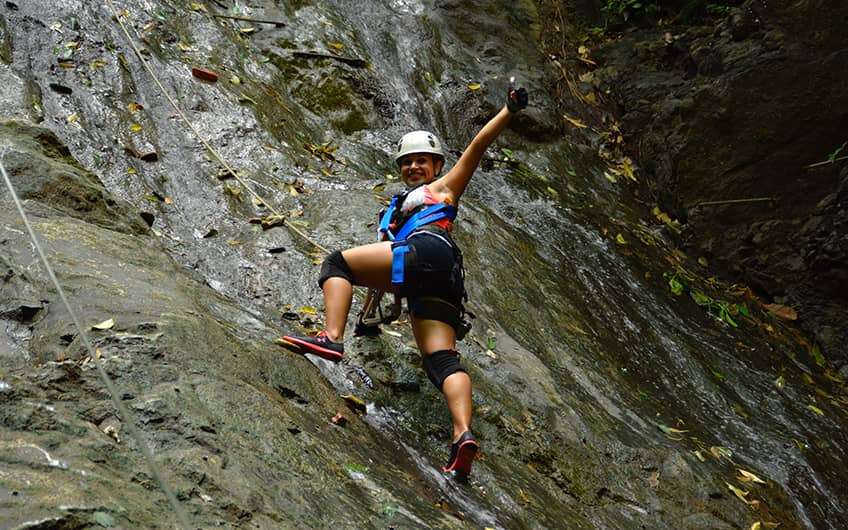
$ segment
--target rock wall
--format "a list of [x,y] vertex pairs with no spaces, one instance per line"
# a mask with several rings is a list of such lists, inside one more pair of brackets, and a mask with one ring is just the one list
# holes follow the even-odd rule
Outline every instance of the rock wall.
[[[747,528],[779,521],[782,528],[837,528],[848,512],[843,492],[848,400],[843,382],[796,355],[785,325],[765,333],[758,307],[735,329],[668,289],[665,242],[645,226],[624,182],[611,183],[595,155],[556,135],[554,96],[545,93],[545,59],[534,46],[545,17],[527,2],[470,0],[356,3],[342,0],[222,2],[164,1],[100,3],[79,0],[0,3],[0,137],[4,158],[54,268],[87,327],[111,318],[113,325],[89,332],[130,416],[120,416],[39,262],[6,192],[0,197],[0,529],[174,528],[174,516],[127,427],[131,418],[138,424],[193,525],[200,528]],[[409,325],[385,326],[383,335],[348,339],[344,362],[332,364],[275,346],[278,335],[319,330],[322,297],[315,283],[321,256],[301,235],[334,249],[373,241],[375,213],[400,186],[389,153],[401,132],[427,126],[458,150],[502,100],[509,69],[533,83],[533,107],[498,139],[469,187],[454,234],[464,251],[474,328],[459,348],[474,385],[474,430],[484,449],[467,484],[442,474],[451,426],[440,392],[427,382]],[[223,171],[181,120],[143,66],[149,64],[191,122],[243,179]],[[290,226],[260,227],[270,205],[287,216]],[[283,21],[255,24],[212,16],[227,5],[227,13]],[[217,84],[191,75],[197,65],[218,73]],[[134,54],[118,22],[147,53]],[[756,485],[740,469],[762,478]]]
[[[632,29],[593,52],[601,66],[594,73],[595,83],[613,104],[647,181],[652,197],[665,210],[687,223],[683,238],[691,252],[706,257],[723,275],[747,283],[766,298],[796,308],[801,325],[814,335],[825,353],[837,364],[848,360],[848,320],[846,288],[848,252],[845,161],[806,168],[829,157],[848,141],[848,43],[844,37],[848,4],[839,1],[811,0],[796,2],[750,0],[723,18],[705,24]],[[763,198],[770,200],[712,205],[701,203]]]

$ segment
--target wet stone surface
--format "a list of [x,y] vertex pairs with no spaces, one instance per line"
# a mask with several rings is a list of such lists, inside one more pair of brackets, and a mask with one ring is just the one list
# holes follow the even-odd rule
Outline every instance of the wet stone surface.
[[[538,90],[538,106],[497,141],[521,158],[522,164],[493,163],[478,171],[464,199],[455,237],[464,248],[475,328],[460,349],[474,384],[475,432],[483,447],[469,483],[458,482],[438,472],[447,457],[450,421],[441,396],[425,379],[409,326],[388,326],[380,337],[348,340],[346,359],[338,365],[291,354],[273,343],[278,335],[320,328],[321,298],[315,282],[320,255],[295,231],[280,225],[266,230],[248,220],[272,214],[205,152],[134,56],[106,3],[33,1],[3,10],[12,74],[35,85],[26,108],[16,108],[15,84],[0,86],[0,138],[7,167],[61,283],[87,326],[114,319],[110,329],[88,330],[104,364],[193,524],[200,528],[354,527],[433,528],[749,528],[754,521],[779,522],[783,528],[834,528],[847,511],[840,463],[845,460],[844,387],[784,340],[789,328],[773,323],[783,335],[766,332],[754,319],[733,329],[667,289],[663,233],[622,248],[608,232],[611,221],[638,223],[595,159],[551,134],[552,99]],[[499,2],[515,25],[463,1],[422,10],[415,2],[374,3],[363,9],[349,2],[252,3],[243,14],[283,20],[284,28],[211,17],[218,3],[116,3],[148,62],[189,119],[253,190],[300,231],[330,249],[373,241],[376,210],[398,186],[389,155],[396,138],[409,128],[431,128],[457,150],[502,101],[506,57],[525,57],[526,77],[541,84],[547,74],[533,42],[538,14],[529,3]],[[2,528],[82,528],[86,527],[169,528],[175,519],[52,287],[48,283],[7,192],[0,196],[0,516]],[[292,49],[359,57],[370,64],[365,70],[334,60],[293,58]],[[127,152],[128,141],[156,147],[157,159],[144,160]],[[194,65],[219,73],[215,84],[193,78]],[[739,481],[739,467],[764,479],[768,484]],[[727,485],[747,491],[743,503]]]

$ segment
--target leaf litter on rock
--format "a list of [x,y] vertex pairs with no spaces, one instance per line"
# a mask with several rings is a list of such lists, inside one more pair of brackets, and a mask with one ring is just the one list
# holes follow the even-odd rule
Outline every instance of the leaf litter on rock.
[[725,458],[729,460],[732,456],[732,451],[725,447],[719,446],[711,446],[709,450],[712,455],[717,459]]
[[675,428],[662,424],[658,424],[657,427],[664,433],[672,439],[676,440],[680,440],[684,439],[679,435],[689,432],[688,430],[683,430]]
[[92,326],[92,329],[97,330],[106,330],[110,329],[115,325],[114,320],[110,318],[106,320]]
[[817,415],[822,416],[825,414],[823,410],[816,406],[808,403],[807,408],[808,409]]
[[367,411],[367,406],[364,400],[352,394],[346,394],[340,396],[346,403],[350,409],[358,413],[363,414]]
[[797,320],[798,316],[796,311],[792,308],[784,305],[778,304],[764,304],[763,307],[770,313],[782,319],[792,321]]
[[750,500],[746,497],[750,494],[750,492],[737,487],[727,482],[725,483],[729,490],[733,492],[735,496],[749,506],[755,508],[759,505],[759,501],[755,499]]
[[767,482],[763,480],[756,475],[752,473],[741,468],[737,468],[737,470],[741,475],[735,478],[741,482],[751,482],[759,484],[767,484]]

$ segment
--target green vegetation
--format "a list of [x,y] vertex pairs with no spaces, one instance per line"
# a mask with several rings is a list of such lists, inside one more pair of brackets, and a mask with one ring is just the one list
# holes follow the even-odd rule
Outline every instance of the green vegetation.
[[648,0],[605,0],[602,9],[606,15],[608,23],[629,23],[649,19],[690,21],[709,16],[727,16],[733,7],[740,4],[740,0]]
[[363,465],[356,463],[349,463],[344,466],[347,471],[351,473],[359,473],[364,474],[368,472],[369,468]]
[[657,4],[657,0],[606,0],[603,10],[609,17],[616,18],[620,18],[626,21],[659,12],[660,8]]
[[841,153],[845,150],[846,146],[848,146],[848,141],[846,141],[838,148],[827,156],[827,160],[832,163],[834,163]]
[[728,302],[723,300],[715,299],[706,294],[701,291],[690,288],[681,282],[678,274],[665,273],[664,275],[668,282],[669,288],[674,295],[680,295],[686,292],[698,306],[704,307],[708,313],[720,320],[733,327],[739,327],[733,317],[740,315],[745,316],[751,316],[746,305]]

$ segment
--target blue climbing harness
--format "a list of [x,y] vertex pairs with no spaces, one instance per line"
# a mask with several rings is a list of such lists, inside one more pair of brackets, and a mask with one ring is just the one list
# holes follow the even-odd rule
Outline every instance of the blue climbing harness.
[[405,193],[393,197],[386,211],[382,214],[378,229],[380,234],[385,234],[388,239],[393,242],[392,247],[392,285],[402,285],[404,281],[404,256],[409,250],[407,239],[413,232],[429,224],[445,219],[454,220],[457,214],[457,209],[453,206],[445,204],[434,204],[420,210],[401,222],[393,232],[390,225],[399,212],[400,206],[405,198]]

